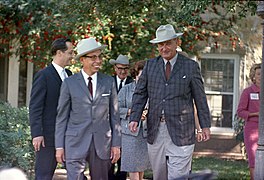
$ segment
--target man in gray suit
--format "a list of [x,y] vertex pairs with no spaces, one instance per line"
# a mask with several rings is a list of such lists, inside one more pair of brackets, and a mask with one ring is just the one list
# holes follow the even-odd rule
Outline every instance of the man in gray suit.
[[61,163],[66,161],[67,173],[68,180],[80,180],[85,179],[84,173],[86,161],[88,161],[91,179],[100,180],[107,180],[111,163],[115,163],[120,157],[121,135],[120,119],[119,115],[117,94],[114,79],[110,76],[98,72],[102,64],[102,49],[105,47],[99,43],[93,38],[88,38],[80,41],[77,46],[77,50],[78,54],[75,59],[79,59],[83,66],[80,72],[66,79],[62,84],[58,107],[58,113],[56,121],[55,143],[56,147],[56,160]]
[[132,132],[136,132],[138,123],[140,121],[141,115],[148,99],[149,106],[147,118],[148,136],[147,136],[149,156],[153,171],[154,180],[172,180],[189,174],[191,167],[192,156],[194,148],[195,138],[194,101],[197,108],[197,112],[203,135],[203,140],[206,141],[210,139],[210,115],[199,67],[198,63],[178,53],[176,49],[178,45],[177,37],[181,36],[183,33],[176,33],[172,25],[161,25],[156,32],[156,38],[150,41],[151,43],[158,44],[158,49],[160,56],[153,59],[148,60],[139,79],[135,92],[133,96],[129,127]]

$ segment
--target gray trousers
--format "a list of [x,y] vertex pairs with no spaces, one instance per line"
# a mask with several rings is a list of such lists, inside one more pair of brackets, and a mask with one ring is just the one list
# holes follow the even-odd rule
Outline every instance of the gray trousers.
[[88,154],[86,159],[68,160],[66,161],[67,175],[67,179],[70,180],[86,180],[86,176],[85,178],[84,173],[86,166],[86,162],[88,162],[89,166],[89,171],[91,178],[91,180],[108,180],[108,172],[111,166],[111,162],[110,158],[107,160],[100,159],[96,153],[96,152],[93,140],[92,141],[90,145]]
[[194,149],[194,143],[193,145],[181,146],[176,146],[172,141],[168,132],[166,122],[160,122],[160,124],[158,134],[156,139],[153,144],[148,144],[148,152],[153,172],[153,179],[156,180],[172,180],[181,177],[185,175],[188,175],[191,169],[192,156]]

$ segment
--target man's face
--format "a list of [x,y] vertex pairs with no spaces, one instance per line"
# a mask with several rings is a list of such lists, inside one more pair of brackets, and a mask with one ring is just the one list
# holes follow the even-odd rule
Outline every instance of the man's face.
[[124,79],[128,76],[129,70],[129,65],[120,64],[116,64],[114,67],[116,73],[119,78],[123,80]]
[[101,50],[98,50],[88,53],[80,58],[80,62],[82,63],[84,71],[90,76],[97,72],[98,72],[101,67],[102,63],[102,57]]
[[73,59],[74,52],[73,48],[73,44],[70,42],[66,42],[66,44],[68,48],[65,52],[61,52],[61,58],[62,64],[64,67],[71,64],[71,60]]
[[173,58],[176,54],[177,50],[176,52],[177,45],[178,47],[177,39],[173,39],[171,40],[170,40],[163,42],[158,43],[158,49],[159,53],[164,59],[169,60]]

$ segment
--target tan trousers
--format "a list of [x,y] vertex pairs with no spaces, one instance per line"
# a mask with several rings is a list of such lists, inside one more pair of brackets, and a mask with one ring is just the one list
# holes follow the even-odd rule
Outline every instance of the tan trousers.
[[177,178],[181,177],[185,175],[188,175],[191,169],[192,156],[194,149],[194,143],[193,145],[183,146],[176,146],[172,141],[168,132],[167,127],[165,122],[160,122],[160,124],[158,134],[156,139],[153,144],[148,144],[148,152],[153,172],[153,179],[156,180],[173,180]]

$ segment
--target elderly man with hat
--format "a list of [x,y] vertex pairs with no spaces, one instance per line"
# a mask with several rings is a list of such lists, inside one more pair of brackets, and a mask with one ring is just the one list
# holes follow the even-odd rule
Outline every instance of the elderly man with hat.
[[148,153],[152,167],[154,180],[172,180],[189,174],[191,167],[192,155],[194,150],[195,136],[194,102],[196,106],[200,124],[202,129],[203,138],[204,142],[210,139],[210,114],[205,93],[198,63],[177,52],[178,43],[177,39],[183,33],[176,33],[172,25],[161,25],[156,31],[156,38],[149,42],[158,45],[159,56],[147,61],[142,73],[138,81],[133,97],[129,128],[133,132],[135,133],[147,100],[149,105],[148,109],[147,122],[148,132],[147,136],[148,146]]
[[98,42],[93,38],[83,39],[77,44],[77,55],[75,59],[79,59],[83,66],[80,72],[64,80],[62,84],[58,107],[58,112],[56,122],[55,144],[56,146],[56,160],[61,163],[66,162],[68,180],[82,179],[86,179],[84,175],[86,161],[88,161],[91,179],[98,180],[107,180],[111,163],[115,163],[120,157],[121,135],[120,116],[119,116],[117,92],[116,91],[114,81],[112,77],[98,72],[102,64],[102,50],[106,47]]
[[[114,66],[114,69],[116,74],[113,76],[116,86],[117,94],[123,86],[132,82],[133,82],[133,78],[131,76],[127,76],[129,75],[129,60],[127,56],[121,54],[116,58],[118,59],[112,59],[108,62]],[[121,171],[120,172],[121,166],[121,157],[117,162],[116,164],[113,164],[109,172],[109,180],[126,180],[127,176],[127,172]],[[117,164],[117,170],[115,173],[115,167]]]
[[126,84],[128,84],[132,82],[133,80],[133,78],[129,76],[129,61],[127,56],[121,54],[117,57],[116,61],[115,59],[112,59],[108,62],[113,65],[114,65],[114,68],[116,75],[113,76],[115,80],[117,91],[117,92]]

